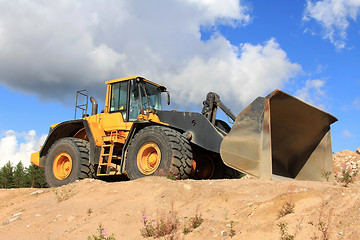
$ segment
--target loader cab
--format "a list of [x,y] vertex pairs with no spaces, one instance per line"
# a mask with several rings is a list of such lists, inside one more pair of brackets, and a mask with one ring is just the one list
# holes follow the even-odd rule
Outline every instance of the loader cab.
[[161,104],[161,93],[166,92],[166,88],[164,86],[156,84],[141,77],[130,77],[132,78],[117,79],[106,82],[107,86],[107,99],[105,108],[105,112],[111,113],[120,112],[122,115],[125,122],[132,122],[137,120],[141,112],[148,111],[154,111],[162,109]]

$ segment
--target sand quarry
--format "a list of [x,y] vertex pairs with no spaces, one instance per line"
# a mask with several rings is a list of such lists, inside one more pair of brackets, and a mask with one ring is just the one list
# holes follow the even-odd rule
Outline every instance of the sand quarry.
[[[148,177],[133,181],[113,182],[106,182],[94,179],[87,179],[57,188],[33,189],[0,189],[0,239],[85,239],[96,234],[100,224],[106,229],[108,236],[114,234],[115,239],[148,239],[143,237],[140,230],[144,228],[143,220],[144,216],[148,221],[175,216],[178,221],[177,232],[159,239],[281,239],[281,237],[292,236],[296,239],[360,239],[360,177],[358,177],[345,188],[343,183],[333,182],[289,181],[265,181],[247,178],[230,180],[189,180],[175,181],[162,177]],[[336,174],[347,168],[358,168],[360,161],[360,154],[346,150],[334,155],[334,169]],[[204,220],[201,225],[185,235],[184,229],[195,215]],[[290,213],[280,217],[283,206],[293,206]],[[280,225],[286,225],[286,233],[280,234]]]

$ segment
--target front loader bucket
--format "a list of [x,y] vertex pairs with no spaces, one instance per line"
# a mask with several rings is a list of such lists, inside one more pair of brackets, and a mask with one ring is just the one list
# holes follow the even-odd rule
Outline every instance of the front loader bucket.
[[236,120],[229,134],[223,140],[220,149],[221,156],[225,164],[240,171],[262,179],[272,179],[277,176],[302,180],[322,180],[322,174],[326,172],[332,172],[332,151],[331,144],[330,125],[338,120],[335,117],[293,97],[279,90],[275,90],[266,97],[259,97],[255,100],[237,116]]

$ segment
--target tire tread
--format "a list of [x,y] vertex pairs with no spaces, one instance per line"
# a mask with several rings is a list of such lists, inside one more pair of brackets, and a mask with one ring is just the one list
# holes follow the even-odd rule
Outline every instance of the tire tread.
[[[52,171],[52,160],[51,162],[47,159],[45,163],[45,168],[44,175],[48,185],[51,187],[56,186],[60,186],[69,183],[78,179],[92,178],[95,176],[95,172],[94,165],[90,163],[89,159],[90,145],[88,141],[82,139],[67,137],[58,140],[53,144],[49,150],[48,154],[54,150],[60,144],[65,144],[63,143],[69,144],[66,146],[70,146],[78,152],[79,167],[75,176],[71,177],[72,180],[63,180],[63,183],[59,182],[59,180],[54,179]],[[47,164],[51,164],[50,166]]]
[[[167,169],[178,179],[187,179],[191,176],[192,164],[193,158],[190,144],[188,140],[183,137],[181,133],[173,129],[167,127],[154,125],[153,126],[149,126],[142,129],[136,134],[134,138],[131,142],[127,152],[128,152],[133,142],[137,142],[141,135],[147,132],[158,132],[166,138],[169,143],[172,158],[171,161],[170,169]],[[139,178],[130,171],[128,171],[128,178],[133,179]]]

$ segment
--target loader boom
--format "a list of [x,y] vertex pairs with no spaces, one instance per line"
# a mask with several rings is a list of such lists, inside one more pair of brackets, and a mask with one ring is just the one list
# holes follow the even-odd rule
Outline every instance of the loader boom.
[[220,100],[220,96],[218,94],[211,92],[210,91],[207,95],[206,99],[203,103],[202,115],[203,114],[214,126],[216,119],[217,107],[220,107],[223,111],[228,116],[234,121],[235,121],[236,117],[232,111]]

